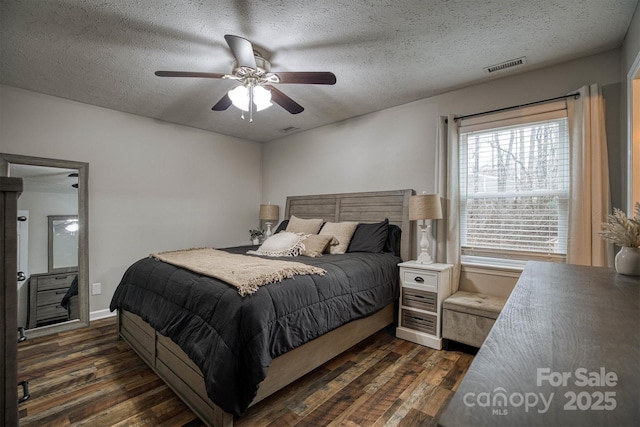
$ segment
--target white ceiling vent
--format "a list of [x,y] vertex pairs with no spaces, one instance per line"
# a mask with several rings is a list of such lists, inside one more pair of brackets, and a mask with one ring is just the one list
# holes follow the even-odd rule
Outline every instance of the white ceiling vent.
[[282,129],[280,129],[280,132],[287,133],[292,132],[300,129],[294,126],[290,126]]
[[526,57],[520,57],[520,58],[509,60],[502,63],[497,64],[483,68],[489,74],[506,70],[515,67],[526,65]]

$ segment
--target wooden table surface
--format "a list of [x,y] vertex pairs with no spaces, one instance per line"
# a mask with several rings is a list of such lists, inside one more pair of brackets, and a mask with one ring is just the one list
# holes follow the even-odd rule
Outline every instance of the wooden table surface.
[[610,269],[541,262],[529,262],[489,335],[479,351],[464,379],[439,421],[442,427],[484,426],[640,426],[640,277],[621,275]]

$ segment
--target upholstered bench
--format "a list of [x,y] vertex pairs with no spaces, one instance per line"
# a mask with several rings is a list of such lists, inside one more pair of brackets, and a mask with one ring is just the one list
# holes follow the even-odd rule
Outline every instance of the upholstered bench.
[[479,348],[482,344],[487,336],[499,314],[506,302],[506,298],[465,291],[459,291],[444,300],[443,305],[443,326],[442,337],[447,340],[451,340]]

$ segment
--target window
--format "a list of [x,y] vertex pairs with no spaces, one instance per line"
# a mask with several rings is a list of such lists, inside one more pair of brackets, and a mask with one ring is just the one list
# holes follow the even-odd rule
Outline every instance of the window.
[[546,106],[548,110],[527,115],[498,120],[486,117],[480,120],[462,122],[460,130],[460,215],[462,255],[517,259],[563,259],[566,254],[568,198],[569,194],[569,147],[566,112],[563,102],[560,108]]

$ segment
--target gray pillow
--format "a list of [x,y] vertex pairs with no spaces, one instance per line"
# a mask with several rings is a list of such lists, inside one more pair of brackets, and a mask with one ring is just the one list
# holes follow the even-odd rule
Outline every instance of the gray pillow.
[[350,242],[347,252],[366,252],[379,253],[383,252],[389,233],[389,222],[387,218],[383,221],[378,223],[359,223]]

